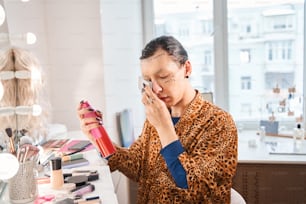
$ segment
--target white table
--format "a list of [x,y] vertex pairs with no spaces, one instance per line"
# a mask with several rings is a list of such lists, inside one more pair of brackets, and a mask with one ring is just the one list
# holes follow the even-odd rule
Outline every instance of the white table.
[[[254,131],[245,131],[245,130],[239,133],[238,153],[238,164],[236,174],[233,181],[233,187],[243,196],[247,203],[306,203],[305,195],[306,189],[306,154],[306,140],[300,150],[296,151],[294,148],[294,140],[291,138],[282,137],[266,136],[263,141],[260,140],[260,136]],[[283,154],[270,154],[270,152],[275,152]],[[256,144],[256,146],[252,146],[252,144]],[[298,153],[302,155],[297,155]]]
[[[98,170],[99,174],[99,180],[90,182],[96,187],[94,191],[83,196],[88,197],[99,196],[103,203],[112,204],[118,204],[117,196],[116,196],[111,174],[109,167],[104,159],[100,158],[98,153],[94,148],[93,150],[87,151],[83,153],[85,158],[90,162],[90,166],[85,166],[74,168],[74,170],[78,169],[79,170]],[[52,190],[50,184],[38,184],[38,192],[39,196],[44,195],[56,194],[60,196],[65,193],[65,191],[57,190]],[[86,138],[81,131],[72,131],[58,135],[58,138],[85,139]],[[10,204],[8,189],[7,187],[3,196],[0,200],[0,204]],[[63,169],[63,173],[67,173],[72,171],[72,169]],[[33,203],[32,201],[28,204]]]
[[[283,164],[281,163],[288,164],[306,164],[306,144],[305,139],[301,148],[298,152],[294,150],[294,142],[292,138],[280,137],[270,136],[266,136],[263,141],[260,140],[260,136],[254,131],[243,131],[239,133],[238,140],[238,159],[239,163],[276,163]],[[274,147],[274,152],[279,153],[289,153],[287,154],[271,154]],[[301,155],[296,155],[299,153],[305,153],[305,154]],[[255,143],[256,147],[249,144]]]

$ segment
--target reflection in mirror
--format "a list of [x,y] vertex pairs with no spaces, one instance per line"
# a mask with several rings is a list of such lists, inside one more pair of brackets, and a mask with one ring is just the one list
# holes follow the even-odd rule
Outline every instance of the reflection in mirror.
[[[48,118],[48,106],[46,98],[43,91],[44,84],[41,67],[38,60],[36,58],[30,51],[19,48],[12,48],[0,52],[0,81],[3,87],[3,96],[0,102],[0,130],[2,134],[0,137],[6,138],[5,130],[10,127],[13,131],[13,136],[16,145],[21,136],[28,135],[37,143],[45,138],[47,134],[47,130],[46,126]],[[7,145],[7,139],[3,139],[5,140]]]

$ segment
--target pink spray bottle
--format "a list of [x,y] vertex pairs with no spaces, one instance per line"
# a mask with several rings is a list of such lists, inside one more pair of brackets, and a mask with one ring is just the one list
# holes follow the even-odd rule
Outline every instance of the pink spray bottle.
[[[90,131],[91,134],[95,140],[96,143],[99,151],[102,156],[102,157],[107,158],[113,154],[116,150],[109,137],[108,134],[102,124],[100,126],[92,129]],[[81,104],[81,108],[89,108],[93,109],[87,101],[82,101]],[[84,114],[84,117],[96,117],[97,115],[95,110],[92,111],[86,114]]]

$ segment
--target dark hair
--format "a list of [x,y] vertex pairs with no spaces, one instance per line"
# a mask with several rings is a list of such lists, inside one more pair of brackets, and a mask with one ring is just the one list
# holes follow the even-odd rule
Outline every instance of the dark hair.
[[174,60],[180,64],[184,64],[188,59],[188,55],[187,52],[182,45],[178,40],[171,36],[160,36],[150,41],[145,47],[142,51],[142,56],[141,54],[140,60],[148,58],[152,56],[160,49],[164,50],[165,51],[171,56],[172,56]]

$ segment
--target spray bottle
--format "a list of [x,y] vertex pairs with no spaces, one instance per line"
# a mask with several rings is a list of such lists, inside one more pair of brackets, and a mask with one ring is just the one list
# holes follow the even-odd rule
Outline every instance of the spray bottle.
[[[102,157],[107,158],[113,154],[116,150],[112,143],[112,142],[109,137],[108,134],[102,124],[95,128],[91,128],[90,132],[94,139],[97,145],[99,151]],[[81,104],[81,108],[87,108],[92,109],[94,110],[88,113],[89,114],[84,114],[84,117],[95,117],[97,116],[96,112],[90,105],[87,101],[82,101]]]

